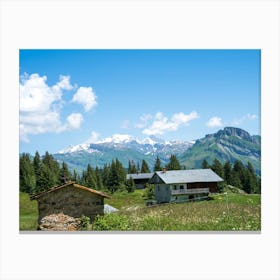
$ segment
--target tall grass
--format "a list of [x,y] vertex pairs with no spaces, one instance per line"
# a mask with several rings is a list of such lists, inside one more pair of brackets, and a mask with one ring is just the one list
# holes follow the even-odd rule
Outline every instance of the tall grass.
[[[257,231],[261,230],[261,199],[260,195],[235,194],[228,194],[228,209],[225,194],[214,195],[211,200],[176,204],[168,204],[150,207],[145,207],[145,200],[143,197],[143,190],[137,190],[133,193],[119,192],[114,193],[111,199],[106,199],[105,203],[109,204],[118,209],[118,212],[98,217],[93,224],[88,227],[89,230],[102,231],[199,231]],[[30,201],[28,194],[20,193],[20,230],[37,230],[37,223],[38,213],[36,201]]]
[[20,206],[19,217],[20,218],[19,225],[19,229],[23,231],[26,230],[37,230],[38,224],[37,222],[38,216],[37,201],[30,201],[29,195],[25,193],[20,193],[20,203],[19,208]]
[[230,194],[228,197],[228,206],[227,208],[225,195],[218,195],[213,197],[213,200],[207,201],[160,205],[155,207],[142,207],[129,211],[123,211],[113,214],[108,214],[102,217],[99,217],[93,225],[93,230],[110,230],[117,231],[121,230],[144,231],[233,231],[256,231],[261,229],[261,220],[260,195],[250,195]]

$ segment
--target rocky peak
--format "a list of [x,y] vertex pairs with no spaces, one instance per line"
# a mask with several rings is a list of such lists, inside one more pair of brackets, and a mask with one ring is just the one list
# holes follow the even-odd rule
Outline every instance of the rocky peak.
[[248,132],[242,129],[233,127],[226,127],[222,130],[220,130],[212,136],[216,137],[214,138],[223,138],[229,136],[234,136],[243,139],[243,140],[252,141],[252,138]]

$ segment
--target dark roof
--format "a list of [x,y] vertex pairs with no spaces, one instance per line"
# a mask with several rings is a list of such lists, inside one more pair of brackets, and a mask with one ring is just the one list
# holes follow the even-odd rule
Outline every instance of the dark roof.
[[194,169],[192,170],[174,170],[163,172],[164,171],[159,171],[155,172],[156,175],[160,177],[162,181],[166,184],[185,183],[206,182],[220,182],[224,180],[215,173],[215,172],[210,169]]
[[128,180],[131,176],[132,178],[133,179],[149,179],[155,174],[153,173],[137,173],[139,174],[135,173],[137,174],[127,174],[126,179]]
[[36,199],[48,193],[54,192],[58,190],[72,185],[75,188],[84,190],[106,198],[111,198],[110,196],[104,193],[87,187],[77,184],[74,182],[69,182],[62,185],[57,186],[45,191],[43,191],[34,195],[30,196],[30,198],[31,200]]

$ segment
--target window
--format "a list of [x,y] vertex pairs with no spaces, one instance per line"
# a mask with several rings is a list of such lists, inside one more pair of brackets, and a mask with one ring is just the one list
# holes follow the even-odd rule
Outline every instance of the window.
[[174,190],[177,190],[177,186],[175,184],[173,187]]
[[184,189],[184,185],[180,185],[180,190],[183,190]]

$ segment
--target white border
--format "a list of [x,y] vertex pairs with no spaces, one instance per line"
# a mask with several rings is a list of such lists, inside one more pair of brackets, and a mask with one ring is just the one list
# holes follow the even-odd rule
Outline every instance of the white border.
[[[1,191],[0,195],[1,223],[1,263],[0,272],[1,279],[194,279],[280,279],[279,262],[279,221],[279,83],[279,2],[275,0],[245,1],[133,1],[51,1],[1,0],[1,104]],[[93,235],[20,235],[18,231],[18,177],[16,173],[18,161],[18,53],[19,48],[185,48],[189,49],[206,48],[253,48],[262,50],[262,220],[262,233],[253,235],[196,234],[164,235],[157,234]]]

